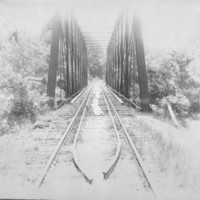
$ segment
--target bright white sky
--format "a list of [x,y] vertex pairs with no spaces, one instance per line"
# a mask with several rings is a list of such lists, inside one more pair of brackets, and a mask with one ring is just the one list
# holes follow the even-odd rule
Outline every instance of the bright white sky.
[[139,1],[133,0],[129,1],[121,0],[86,0],[68,1],[44,0],[10,1],[3,1],[8,5],[1,6],[0,11],[0,24],[6,24],[5,20],[9,19],[13,23],[13,27],[23,30],[31,34],[35,35],[40,33],[44,24],[48,22],[53,15],[54,11],[60,6],[64,10],[73,8],[83,32],[91,33],[94,39],[102,41],[102,47],[107,42],[110,36],[120,9],[127,8],[130,10],[136,10],[140,13],[142,24],[145,46],[148,47],[157,49],[164,48],[185,48],[192,44],[199,35],[200,38],[200,3],[197,1],[171,0],[167,1],[163,0],[153,0]]

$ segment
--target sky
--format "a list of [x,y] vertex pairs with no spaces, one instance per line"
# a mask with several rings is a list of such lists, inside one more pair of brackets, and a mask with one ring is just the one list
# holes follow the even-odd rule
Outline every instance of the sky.
[[145,7],[140,8],[143,28],[143,34],[147,45],[151,47],[162,48],[186,48],[194,42],[194,40],[200,33],[199,18],[200,20],[200,4],[197,2],[173,1],[175,2],[165,1],[167,2],[149,5]]
[[29,34],[34,35],[40,34],[43,27],[51,18],[56,10],[60,8],[64,11],[73,10],[79,23],[81,28],[85,34],[90,34],[93,38],[102,43],[102,46],[106,46],[110,37],[118,15],[121,10],[137,11],[141,18],[145,47],[161,49],[166,48],[186,48],[191,45],[200,34],[200,28],[199,24],[200,18],[200,4],[198,1],[186,0],[170,0],[166,1],[162,0],[150,0],[146,1],[132,0],[133,1],[125,0],[78,0],[74,1],[68,0],[63,1],[61,0],[20,0],[0,0],[2,5],[0,9],[4,9],[0,13],[0,25],[6,23],[5,21],[9,19],[13,24],[13,28],[25,31]]

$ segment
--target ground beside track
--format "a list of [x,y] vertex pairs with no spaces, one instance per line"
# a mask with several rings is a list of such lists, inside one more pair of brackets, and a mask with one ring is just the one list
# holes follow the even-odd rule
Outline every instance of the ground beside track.
[[[64,129],[69,122],[71,117],[75,110],[74,106],[67,105],[58,111],[51,112],[44,116],[35,124],[17,131],[11,135],[5,135],[0,138],[0,155],[1,159],[0,166],[0,197],[9,197],[16,198],[29,197],[33,198],[36,194],[34,187],[34,183],[39,175],[39,170],[50,154],[55,146],[56,140],[51,140],[50,134],[58,139]],[[131,115],[125,116],[124,114],[122,118],[143,159],[149,170],[156,187],[163,197],[165,199],[195,199],[192,188],[193,182],[188,188],[188,184],[182,185],[181,183],[185,181],[180,179],[187,179],[189,169],[190,165],[183,165],[188,158],[188,155],[181,152],[178,153],[180,166],[172,166],[177,163],[173,159],[173,155],[169,154],[172,157],[168,159],[163,156],[170,149],[170,145],[160,144],[167,141],[168,142],[175,137],[170,135],[174,133],[180,134],[179,132],[167,123],[161,121],[151,116],[137,113],[132,109],[129,108]],[[75,171],[73,165],[69,164],[71,168],[67,173],[70,175],[72,184],[62,184],[64,193],[58,195],[67,195],[68,199],[72,197],[80,199],[88,199],[88,193],[90,193],[90,198],[101,199],[112,199],[114,197],[110,191],[115,191],[119,199],[127,199],[131,195],[123,192],[118,184],[116,188],[112,188],[109,181],[98,181],[92,187],[88,184],[85,181],[77,171]],[[51,195],[56,194],[52,187],[49,187],[47,191],[49,199]],[[179,147],[174,150],[174,159],[176,159],[176,154],[179,150]],[[77,192],[77,185],[79,185],[82,189]],[[183,173],[185,170],[185,177],[177,173]],[[63,167],[59,174],[62,178]],[[67,113],[71,113],[65,117],[63,121],[63,116]],[[54,181],[54,185],[58,185],[59,181]],[[171,150],[175,146],[172,143]],[[193,160],[189,155],[189,161]],[[74,174],[69,173],[74,170]],[[198,200],[198,193],[196,193],[197,198]],[[46,141],[47,135],[49,139]],[[45,195],[45,191],[43,191],[43,195]],[[178,170],[174,171],[175,167]],[[188,138],[185,134],[184,137]],[[182,167],[183,169],[178,169]]]

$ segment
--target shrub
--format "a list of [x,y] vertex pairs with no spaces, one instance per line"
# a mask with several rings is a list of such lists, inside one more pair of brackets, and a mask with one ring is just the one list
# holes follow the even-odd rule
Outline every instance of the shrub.
[[8,133],[9,129],[9,126],[6,119],[5,119],[1,121],[0,122],[0,136],[5,134]]
[[191,105],[189,101],[184,95],[180,94],[176,94],[175,96],[170,95],[160,100],[160,106],[163,108],[167,107],[166,106],[166,101],[170,103],[174,112],[177,114],[180,119],[187,117],[189,115],[189,111],[190,105]]
[[21,31],[16,31],[9,34],[4,40],[4,48],[2,52],[0,49],[0,89],[4,89],[8,91],[8,104],[3,113],[0,113],[0,118],[7,121],[10,126],[14,125],[16,123],[22,123],[27,120],[33,122],[36,120],[38,114],[39,114],[46,110],[47,107],[46,102],[46,98],[44,94],[46,91],[46,82],[44,78],[42,82],[32,80],[37,80],[42,77],[46,76],[48,68],[48,59],[49,49],[47,45],[43,41],[42,37],[32,37]]
[[12,73],[12,76],[9,77],[7,81],[7,87],[10,91],[12,95],[12,96],[8,102],[6,113],[5,115],[8,120],[9,124],[9,125],[13,126],[12,125],[17,122],[21,124],[25,121],[30,120],[28,121],[34,122],[36,121],[37,115],[43,112],[47,109],[47,103],[46,105],[47,100],[45,96],[40,94],[36,89],[32,90],[31,85],[25,77],[24,79],[21,75]]
[[177,116],[181,119],[187,117],[195,112],[200,112],[199,100],[200,88],[200,84],[194,80],[189,72],[190,66],[192,59],[185,53],[178,51],[174,51],[164,55],[159,54],[157,55],[147,55],[147,64],[149,84],[150,99],[151,103],[161,108],[166,108],[166,100],[170,103]]

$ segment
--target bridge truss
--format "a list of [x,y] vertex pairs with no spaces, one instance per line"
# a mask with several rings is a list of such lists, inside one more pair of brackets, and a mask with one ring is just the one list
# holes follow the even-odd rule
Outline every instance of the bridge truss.
[[49,103],[52,108],[54,107],[54,104],[56,92],[56,87],[60,88],[60,96],[63,96],[63,90],[64,92],[64,97],[61,98],[66,98],[74,94],[81,89],[87,85],[88,77],[88,71],[87,48],[82,34],[77,22],[72,14],[68,14],[64,17],[61,17],[58,13],[54,18],[52,22],[51,48],[50,51],[50,61],[48,75],[47,90],[47,94],[50,98]]
[[147,75],[146,70],[144,48],[142,34],[141,29],[141,25],[138,17],[134,14],[125,12],[120,15],[115,25],[107,50],[107,56],[106,79],[106,83],[118,92],[123,95],[128,99],[131,98],[135,101],[136,95],[136,88],[135,86],[138,82],[139,86],[140,105],[143,111],[149,111],[150,109],[149,103]]
[[[106,73],[105,77],[107,85],[111,87],[126,98],[131,99],[137,103],[139,103],[143,111],[150,111],[150,102],[148,92],[148,85],[144,49],[143,40],[140,21],[138,17],[132,13],[125,12],[120,14],[116,22],[108,44],[107,51]],[[54,18],[52,25],[51,47],[50,54],[50,62],[48,75],[47,92],[50,99],[50,106],[54,108],[55,94],[56,88],[60,88],[60,96],[69,97],[87,85],[88,79],[88,65],[89,67],[87,52],[88,41],[86,37],[86,44],[84,39],[86,36],[82,34],[81,30],[74,16],[71,13],[61,17],[58,13]]]

